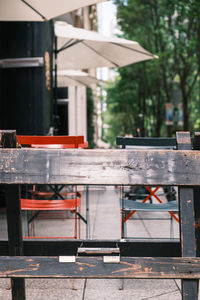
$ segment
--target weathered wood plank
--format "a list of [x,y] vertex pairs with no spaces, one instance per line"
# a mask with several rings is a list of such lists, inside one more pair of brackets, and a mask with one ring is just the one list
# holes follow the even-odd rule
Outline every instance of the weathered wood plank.
[[[196,256],[195,233],[194,208],[193,197],[193,189],[191,188],[183,188],[183,187],[179,189],[180,209],[180,222],[181,244],[181,248],[182,256],[185,257],[194,257]],[[198,284],[199,284],[197,280],[191,280],[186,279],[182,280],[182,299],[185,300],[191,300],[189,299],[197,300],[198,298]]]
[[[76,255],[78,247],[87,248],[109,248],[120,247],[120,256],[152,257],[180,257],[181,254],[180,249],[180,242],[177,240],[173,240],[165,239],[148,241],[150,240],[126,240],[125,242],[118,240],[57,240],[31,239],[23,240],[24,256],[47,256],[70,255]],[[8,247],[8,241],[0,240],[0,256],[9,256]]]
[[194,212],[193,193],[193,189],[191,188],[180,188],[179,192],[180,212],[180,224],[181,244],[181,248],[182,256],[187,257],[195,257],[196,255],[195,234],[195,229]]
[[120,263],[104,263],[102,257],[77,257],[77,258],[75,263],[60,263],[58,257],[23,257],[0,257],[0,277],[3,278],[9,277],[14,278],[22,277],[27,278],[114,278],[157,278],[164,279],[162,278],[170,279],[174,278],[179,279],[185,278],[192,279],[196,279],[200,278],[200,258],[151,258],[153,257],[145,258],[121,258]]
[[104,150],[100,149],[96,150],[79,150],[75,149],[71,150],[57,149],[0,149],[0,183],[4,184],[37,184],[67,184],[77,184],[134,185],[192,185],[198,186],[200,183],[200,155],[199,151],[183,151],[161,150],[139,150]]
[[[181,253],[183,257],[196,257],[195,236],[195,228],[194,223],[195,225],[194,214],[194,205],[193,188],[179,187],[179,199],[180,229],[181,249]],[[185,279],[181,281],[182,295],[182,300],[192,300],[190,299],[197,300],[198,298],[198,287],[199,283],[198,280],[191,280]],[[177,132],[176,134],[177,142],[177,146],[178,150],[191,150],[192,146],[191,143],[190,132]]]
[[23,255],[22,231],[22,219],[21,215],[20,196],[20,192],[19,185],[8,185],[10,186],[6,186],[6,192],[7,214],[7,220],[8,236],[8,240],[9,254],[13,256],[16,255]]
[[[23,255],[22,231],[21,207],[20,202],[20,186],[15,184],[16,185],[7,185],[5,190],[5,194],[7,209],[7,217],[8,239],[8,245],[9,255]],[[25,280],[22,278],[11,278],[12,296],[12,300],[25,300],[26,296],[25,295]],[[15,130],[11,131],[1,131],[1,141],[2,147],[15,148],[17,144],[16,141],[16,131]]]
[[0,147],[5,148],[15,148],[17,147],[16,130],[0,130]]
[[177,149],[180,150],[191,150],[192,148],[191,141],[190,132],[186,131],[187,132],[176,132]]
[[[8,185],[10,186],[6,186],[6,193],[7,213],[7,217],[8,239],[8,245],[9,255],[15,256],[16,255],[23,255],[22,231],[21,209],[20,208],[20,196],[19,185]],[[24,300],[26,299],[25,292],[25,280],[22,278],[12,278],[11,280],[12,294],[12,300]]]
[[[195,220],[195,228],[196,246],[196,256],[199,257],[200,257],[200,200],[199,202],[200,196],[200,187],[195,187],[193,188],[194,192],[194,202]],[[200,132],[195,132],[194,139],[194,141],[193,146],[194,150],[200,150]]]

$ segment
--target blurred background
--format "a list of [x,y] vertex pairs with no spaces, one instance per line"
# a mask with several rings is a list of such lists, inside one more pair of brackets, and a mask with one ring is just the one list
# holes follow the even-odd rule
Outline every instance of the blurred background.
[[[182,130],[198,131],[200,126],[200,18],[200,8],[199,1],[173,0],[174,1],[160,0],[141,1],[137,0],[118,0],[104,2],[81,8],[44,22],[5,20],[0,22],[1,45],[0,50],[0,129],[16,129],[18,134],[43,135],[83,135],[88,142],[90,148],[99,147],[114,147],[116,136],[147,136],[151,137],[174,136],[175,131]],[[159,58],[133,63],[123,67],[99,68],[78,69],[95,78],[95,82],[83,83],[79,80],[73,83],[64,80],[57,69],[57,63],[59,56],[57,49],[58,38],[55,33],[55,25],[57,21],[65,22],[79,28],[96,31],[110,38],[117,36],[138,42],[145,49]],[[66,62],[60,61],[60,66]]]

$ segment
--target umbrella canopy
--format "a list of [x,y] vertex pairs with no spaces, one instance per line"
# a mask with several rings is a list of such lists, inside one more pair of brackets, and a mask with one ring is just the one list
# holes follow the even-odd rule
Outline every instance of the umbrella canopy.
[[0,0],[0,21],[43,21],[51,19],[63,14],[77,9],[82,7],[91,5],[99,2],[106,1],[104,0],[25,0],[27,1],[21,0]]
[[74,27],[64,22],[55,22],[55,34],[57,38],[58,69],[83,69],[101,67],[119,67],[142,61],[158,58],[140,46],[137,42],[120,38],[110,37],[105,37],[96,32],[86,30]]
[[57,86],[75,86],[84,85],[88,86],[92,84],[96,84],[100,81],[94,77],[90,76],[88,73],[76,70],[61,70],[57,72]]

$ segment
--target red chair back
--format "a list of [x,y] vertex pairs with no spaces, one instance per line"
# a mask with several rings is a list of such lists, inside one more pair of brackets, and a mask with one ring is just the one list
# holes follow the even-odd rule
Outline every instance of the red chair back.
[[85,145],[84,136],[33,136],[21,135],[17,135],[17,140],[18,144],[30,146],[36,148],[63,148],[61,149],[68,148],[77,148],[82,147],[80,148],[85,148]]

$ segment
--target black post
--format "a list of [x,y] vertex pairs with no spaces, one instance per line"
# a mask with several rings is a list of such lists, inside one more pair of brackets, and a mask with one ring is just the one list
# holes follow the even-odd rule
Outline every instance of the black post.
[[[179,190],[179,202],[180,224],[180,229],[181,249],[181,253],[182,257],[196,257],[195,233],[194,205],[193,188],[188,188],[181,187]],[[181,282],[182,284],[182,300],[198,300],[198,280],[183,279]],[[179,132],[176,134],[177,142],[177,150],[191,150],[192,146],[191,145],[190,132]]]
[[[13,184],[11,185],[6,185],[5,193],[7,208],[7,220],[8,236],[8,240],[9,256],[18,256],[23,255],[22,227],[21,213],[20,196],[20,185]],[[12,300],[25,300],[25,278],[15,278],[11,279],[12,291]],[[16,140],[16,130],[8,131],[1,131],[1,143],[2,147],[11,148],[16,148],[17,143]]]
[[55,46],[54,53],[55,63],[54,68],[55,66],[54,77],[54,133],[57,134],[58,130],[57,109],[57,100],[58,96],[57,81],[57,57],[58,53],[57,46],[57,36],[54,36]]
[[[200,196],[200,187],[194,187],[194,200],[195,218],[195,229],[196,247],[196,256],[199,257],[200,257],[200,200],[199,202]],[[193,149],[196,150],[200,150],[200,132],[195,132],[193,145]]]

